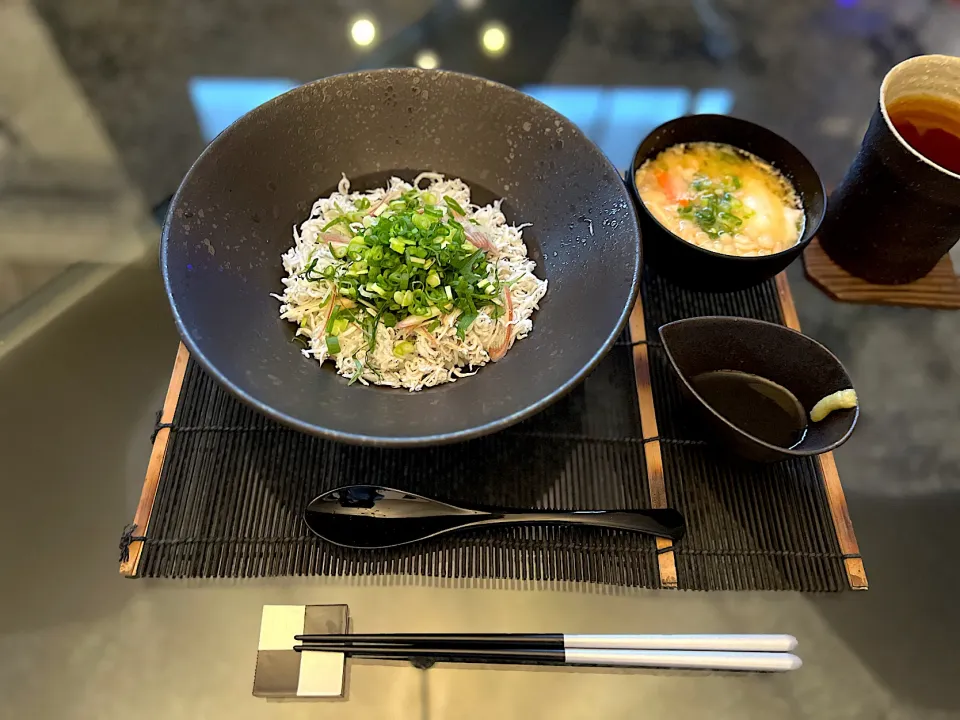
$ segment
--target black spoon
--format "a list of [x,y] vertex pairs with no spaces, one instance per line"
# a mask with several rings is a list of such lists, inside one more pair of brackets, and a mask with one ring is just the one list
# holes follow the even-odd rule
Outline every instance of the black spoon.
[[383,487],[358,485],[339,488],[320,495],[309,504],[304,513],[305,522],[311,531],[323,539],[338,545],[354,548],[385,548],[416,542],[447,532],[498,524],[572,524],[619,529],[648,534],[679,541],[685,533],[683,516],[673,508],[659,509],[607,511],[549,511],[455,506],[411,493]]

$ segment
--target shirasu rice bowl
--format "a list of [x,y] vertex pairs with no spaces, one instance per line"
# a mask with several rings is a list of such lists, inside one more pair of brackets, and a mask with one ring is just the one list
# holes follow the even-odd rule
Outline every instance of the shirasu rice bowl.
[[282,256],[285,277],[279,316],[297,325],[295,338],[304,344],[303,354],[320,362],[331,360],[340,374],[355,382],[418,390],[474,374],[479,367],[502,358],[515,341],[525,338],[533,329],[532,315],[547,290],[547,281],[537,277],[522,236],[523,225],[508,225],[498,200],[486,206],[472,205],[470,189],[462,180],[424,172],[411,184],[393,176],[386,187],[366,192],[350,192],[350,182],[344,175],[335,193],[315,201],[309,219],[293,230],[294,246]]

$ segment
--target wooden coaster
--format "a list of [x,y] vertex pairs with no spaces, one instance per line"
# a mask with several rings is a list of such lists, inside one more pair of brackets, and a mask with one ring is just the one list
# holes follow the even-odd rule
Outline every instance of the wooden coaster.
[[822,249],[816,237],[804,252],[804,267],[808,279],[835,300],[845,302],[945,309],[960,309],[960,281],[955,272],[950,258],[947,254],[928,275],[918,281],[901,285],[878,285],[853,276],[836,264]]

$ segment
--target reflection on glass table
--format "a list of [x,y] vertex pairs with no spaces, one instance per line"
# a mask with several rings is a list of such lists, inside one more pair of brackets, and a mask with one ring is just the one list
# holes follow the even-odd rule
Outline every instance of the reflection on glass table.
[[0,244],[0,357],[8,352],[120,268],[146,256],[156,244],[156,228],[145,211],[144,202],[128,178],[112,146],[83,97],[68,74],[43,28],[27,7],[5,7],[0,26]]
[[[661,123],[686,114],[712,113],[725,114],[733,109],[734,99],[732,92],[723,88],[706,88],[696,91],[681,87],[625,87],[530,85],[521,89],[548,105],[578,125],[588,137],[600,147],[622,172],[629,166],[631,155],[639,140]],[[239,117],[272,98],[297,86],[297,81],[280,78],[240,78],[196,77],[190,79],[189,92],[204,140],[208,142]],[[419,56],[420,64],[432,65],[436,56]]]

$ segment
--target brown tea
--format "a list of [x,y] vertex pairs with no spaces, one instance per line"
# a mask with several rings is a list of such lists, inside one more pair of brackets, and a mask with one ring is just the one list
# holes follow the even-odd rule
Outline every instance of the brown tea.
[[777,383],[753,374],[729,370],[718,370],[699,374],[691,379],[691,384],[706,404],[730,422],[748,434],[777,447],[793,448],[803,440],[807,426],[807,415],[803,406],[793,393]]
[[891,122],[904,140],[917,151],[936,164],[955,173],[960,173],[960,102],[946,98],[927,94],[917,94],[900,97],[889,103],[886,109]]

